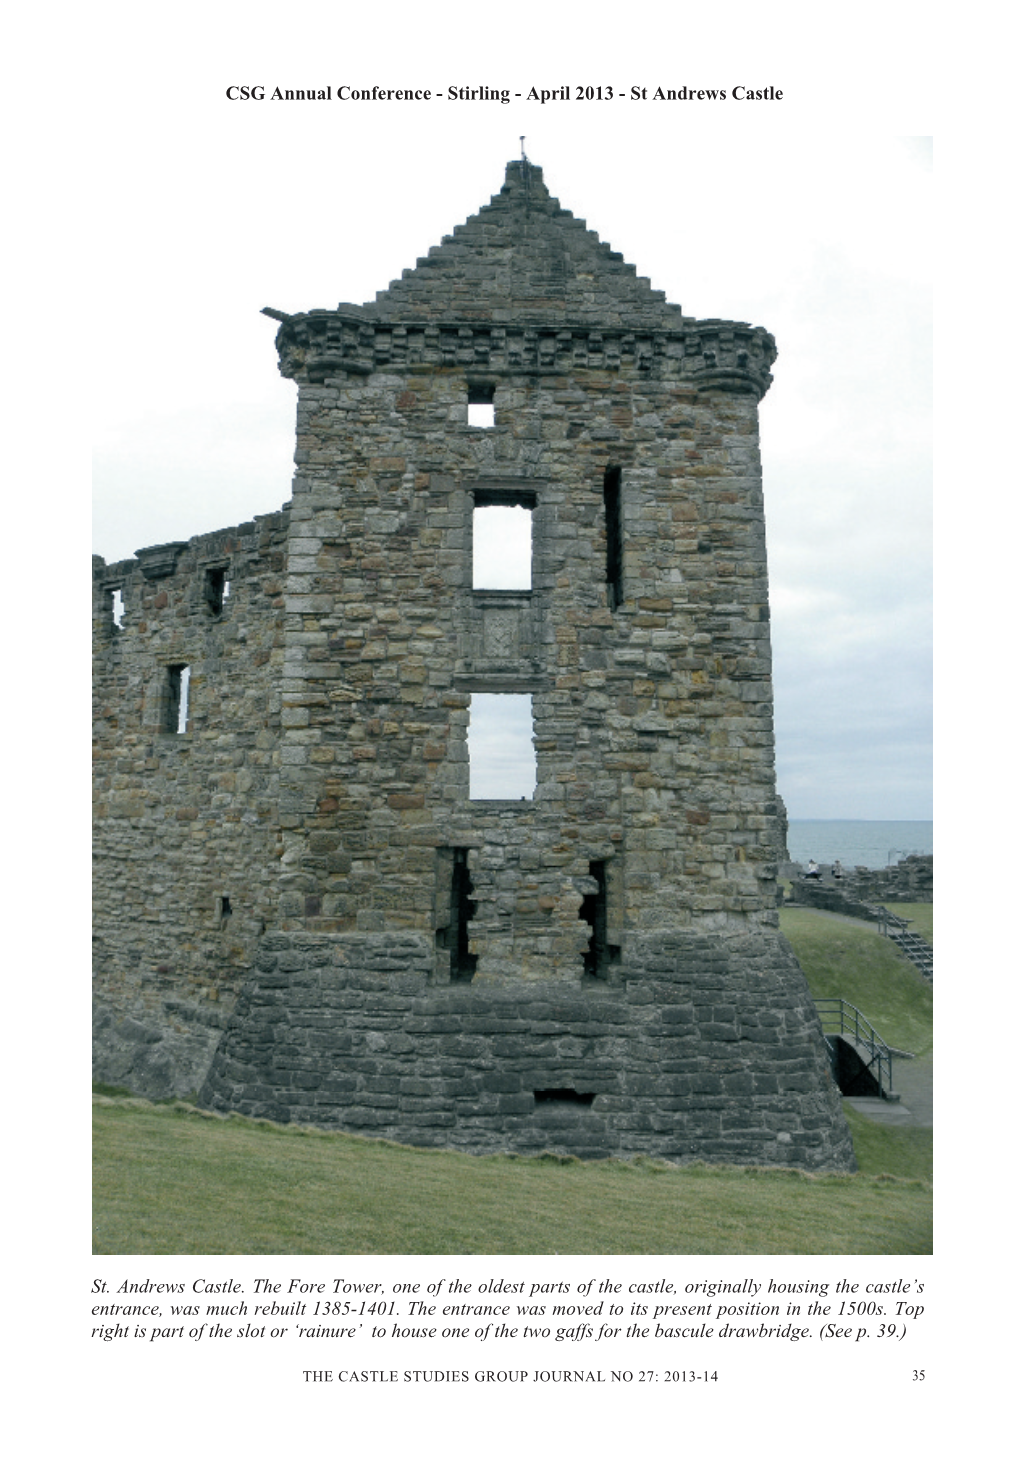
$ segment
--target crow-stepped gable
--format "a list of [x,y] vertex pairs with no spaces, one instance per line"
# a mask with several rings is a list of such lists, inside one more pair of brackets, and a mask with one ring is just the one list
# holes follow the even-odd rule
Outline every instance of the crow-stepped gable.
[[[689,319],[549,195],[538,166],[510,163],[501,193],[367,305],[276,316],[281,371],[299,384],[294,496],[279,514],[95,568],[96,724],[96,1075],[153,1096],[197,1091],[204,1106],[385,1136],[412,1144],[852,1168],[854,1158],[813,1003],[776,919],[778,820],[774,773],[767,580],[757,412],[776,352],[769,333],[740,323]],[[479,782],[483,713],[505,707],[525,722],[532,777],[499,797]],[[479,584],[477,544],[487,512],[515,507],[530,530],[531,568],[512,589]]]

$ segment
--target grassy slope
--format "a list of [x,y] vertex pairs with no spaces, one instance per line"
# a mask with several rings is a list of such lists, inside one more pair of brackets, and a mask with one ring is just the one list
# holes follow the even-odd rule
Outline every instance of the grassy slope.
[[[781,915],[781,928],[793,946],[815,998],[843,996],[860,1009],[887,1042],[923,1058],[933,1054],[933,991],[910,963],[887,939],[862,927],[840,922],[813,910],[784,909]],[[845,1105],[861,1173],[932,1178],[933,1133],[931,1129],[890,1127],[871,1122]],[[916,919],[915,929],[931,940],[932,905],[902,905],[889,908]]]
[[[659,1162],[563,1162],[552,1158],[474,1157],[240,1120],[205,1118],[185,1104],[150,1105],[141,1100],[99,1096],[94,1101],[94,1249],[97,1254],[922,1254],[932,1251],[931,1130],[890,1128],[847,1110],[861,1171],[854,1177],[807,1176],[795,1171],[694,1166],[679,1168]],[[919,1054],[932,1053],[932,993],[890,943],[865,929],[809,911],[786,910],[781,919],[816,996],[844,995],[861,1009],[890,1043]]]
[[933,992],[910,963],[889,940],[863,927],[833,919],[819,912],[806,909],[783,909],[780,926],[796,952],[814,998],[843,996],[860,1009],[887,1043],[922,1057],[932,1053]]
[[659,1162],[591,1162],[470,1156],[413,1150],[383,1142],[201,1116],[183,1104],[154,1106],[136,1099],[95,1099],[94,1250],[97,1254],[768,1254],[928,1253],[931,1249],[931,1187],[925,1180],[885,1179],[873,1175],[809,1177],[799,1172],[694,1166],[682,1169]]

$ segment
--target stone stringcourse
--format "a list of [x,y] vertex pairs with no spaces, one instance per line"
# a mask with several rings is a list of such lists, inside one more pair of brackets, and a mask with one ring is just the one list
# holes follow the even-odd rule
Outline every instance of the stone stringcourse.
[[[369,304],[276,317],[281,371],[299,384],[294,497],[278,515],[94,567],[96,743],[96,1076],[152,1096],[196,1092],[203,1106],[472,1151],[558,1151],[853,1169],[853,1152],[807,984],[778,928],[776,879],[784,826],[775,788],[766,559],[757,412],[776,354],[771,335],[737,322],[690,320],[549,195],[538,166],[511,162],[501,193]],[[532,799],[471,798],[467,739],[475,694],[528,695],[538,776]],[[531,586],[508,592],[472,588],[475,514],[508,503],[531,513]],[[468,402],[491,404],[492,426],[469,426]]]

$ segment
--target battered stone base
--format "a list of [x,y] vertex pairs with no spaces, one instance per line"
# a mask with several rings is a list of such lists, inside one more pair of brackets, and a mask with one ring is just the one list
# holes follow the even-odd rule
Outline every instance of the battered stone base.
[[282,933],[266,937],[198,1099],[208,1108],[373,1135],[416,1146],[449,1147],[474,1153],[555,1151],[590,1158],[644,1154],[673,1160],[795,1166],[815,1170],[854,1170],[852,1143],[830,1073],[819,1021],[793,951],[779,934],[736,938],[658,932],[628,947],[626,976],[612,983],[524,982],[431,986],[432,945],[415,933],[353,936]]
[[[119,1014],[104,1003],[93,1000],[93,1080],[124,1087],[150,1100],[194,1094],[204,1081],[221,1038],[223,1020],[218,1013],[202,1015],[185,1003],[165,1004],[180,1009],[175,1012],[166,1011],[162,1021]],[[220,1026],[211,1025],[218,1018]]]

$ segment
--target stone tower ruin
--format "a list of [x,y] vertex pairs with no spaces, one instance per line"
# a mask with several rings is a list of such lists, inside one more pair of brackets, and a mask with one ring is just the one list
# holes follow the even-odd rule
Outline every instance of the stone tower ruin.
[[[95,561],[96,724],[96,1075],[152,1095],[195,1092],[206,1106],[432,1145],[849,1168],[854,1160],[813,1002],[776,919],[777,839],[767,581],[757,411],[776,352],[769,333],[737,322],[689,319],[549,194],[538,166],[511,162],[501,192],[369,304],[277,316],[280,370],[299,384],[294,497],[279,514],[185,542],[152,547],[115,566]],[[500,798],[481,782],[483,712],[523,726],[533,777]],[[484,583],[475,548],[496,510],[512,508],[531,538],[530,565],[511,586]]]

